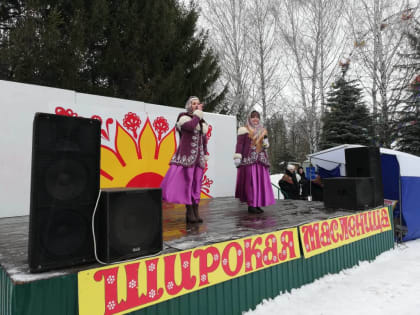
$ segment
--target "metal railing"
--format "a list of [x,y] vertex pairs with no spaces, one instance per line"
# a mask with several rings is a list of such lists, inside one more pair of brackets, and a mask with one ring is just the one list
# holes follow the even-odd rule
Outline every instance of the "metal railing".
[[[277,185],[273,183],[271,183],[273,187],[275,187],[277,190],[277,199],[288,199],[288,197],[286,193]],[[280,198],[280,196],[283,196],[283,198]]]

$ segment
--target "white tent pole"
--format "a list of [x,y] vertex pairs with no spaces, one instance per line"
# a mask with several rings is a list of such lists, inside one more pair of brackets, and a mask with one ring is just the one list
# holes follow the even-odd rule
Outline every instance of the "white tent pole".
[[[310,197],[310,201],[312,201],[312,182],[311,175],[313,174],[309,174],[309,183],[310,189],[309,193]],[[310,171],[312,166],[311,157],[309,157],[309,158],[309,162],[310,168],[309,167]]]

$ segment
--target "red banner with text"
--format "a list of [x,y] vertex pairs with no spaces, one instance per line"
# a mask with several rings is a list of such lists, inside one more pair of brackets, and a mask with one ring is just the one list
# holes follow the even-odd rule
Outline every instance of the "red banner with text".
[[335,248],[384,232],[392,229],[388,208],[384,207],[368,211],[361,212],[346,216],[331,219],[323,221],[312,222],[299,227],[304,257],[308,258]]
[[300,258],[299,240],[297,227],[259,235],[254,235],[249,237],[173,253],[79,272],[78,276],[79,310],[79,315],[102,315],[123,314],[165,301],[175,297],[201,289],[275,265]]

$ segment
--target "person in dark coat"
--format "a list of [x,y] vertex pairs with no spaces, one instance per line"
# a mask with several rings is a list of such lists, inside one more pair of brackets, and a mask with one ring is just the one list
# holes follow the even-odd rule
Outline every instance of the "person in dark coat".
[[285,194],[285,199],[299,199],[299,185],[296,177],[295,168],[293,165],[289,164],[287,167],[283,176],[280,180],[278,184],[281,189]]
[[300,177],[299,183],[300,189],[300,195],[301,199],[307,199],[307,198],[309,194],[309,182],[307,178],[306,177],[303,167],[299,166],[301,167],[298,167],[297,173]]
[[317,174],[316,178],[310,182],[311,188],[310,186],[312,198],[313,201],[323,201],[323,186],[324,186],[321,178],[319,174]]

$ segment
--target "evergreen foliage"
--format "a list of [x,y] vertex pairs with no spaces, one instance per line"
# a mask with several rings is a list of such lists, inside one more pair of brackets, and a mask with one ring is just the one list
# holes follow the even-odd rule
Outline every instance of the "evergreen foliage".
[[[397,129],[397,146],[398,150],[420,156],[420,75],[418,74],[407,88],[408,96],[402,103],[402,105],[399,111],[399,119],[396,127]],[[420,29],[416,29],[415,34],[408,34],[414,52],[409,56],[413,61],[412,65],[419,74],[420,66],[419,67],[420,59]]]
[[352,144],[369,145],[370,141],[370,132],[372,124],[368,109],[362,101],[361,90],[354,81],[347,81],[345,77],[348,65],[343,70],[342,76],[336,80],[328,94],[326,106],[326,111],[323,118],[323,126],[320,145],[321,149],[325,149],[343,144]]
[[220,74],[217,58],[207,46],[207,33],[197,30],[198,10],[192,4],[188,7],[182,5],[176,0],[140,0],[136,1],[122,0],[59,0],[54,2],[43,0],[16,1],[8,0],[0,3],[0,79],[30,83],[75,90],[81,92],[130,99],[171,106],[184,106],[186,99],[191,95],[198,95],[206,104],[206,111],[210,111],[223,99],[225,91],[219,94],[215,93],[213,86]]

